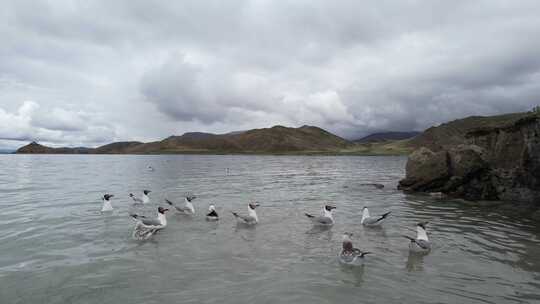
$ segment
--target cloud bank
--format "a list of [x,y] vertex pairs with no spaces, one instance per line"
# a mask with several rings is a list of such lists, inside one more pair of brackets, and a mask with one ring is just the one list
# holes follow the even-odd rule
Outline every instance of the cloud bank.
[[408,1],[259,1],[190,1],[174,2],[126,1],[81,3],[69,1],[8,1],[0,14],[5,21],[0,27],[3,42],[0,46],[0,97],[1,138],[24,141],[34,139],[69,145],[95,145],[112,140],[153,140],[189,131],[225,132],[280,124],[294,126],[308,124],[317,125],[350,139],[380,130],[421,130],[435,124],[470,115],[488,115],[527,110],[540,103],[540,41],[534,38],[540,36],[540,4],[536,1]]

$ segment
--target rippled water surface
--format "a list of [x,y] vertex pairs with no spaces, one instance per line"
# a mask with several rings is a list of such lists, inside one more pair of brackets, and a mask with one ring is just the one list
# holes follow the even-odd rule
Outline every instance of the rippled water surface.
[[[72,155],[1,155],[0,160],[0,303],[449,303],[540,303],[540,229],[535,222],[523,218],[506,206],[477,207],[423,196],[406,195],[395,190],[397,182],[404,174],[405,157],[228,156],[94,156]],[[129,217],[130,205],[129,192],[139,192],[143,189],[151,189],[151,205],[142,210],[152,215],[165,197],[178,201],[187,193],[195,193],[198,214],[192,219],[169,213],[169,226],[149,241],[141,242],[130,239],[134,222]],[[344,231],[353,232],[356,246],[374,253],[362,267],[346,267],[337,262],[341,236]],[[421,220],[429,220],[428,231],[434,245],[432,252],[426,256],[408,255],[408,241],[401,234],[414,235],[414,224]],[[330,230],[314,230],[303,213],[318,213],[324,201],[336,205],[336,225]],[[260,224],[252,230],[236,226],[230,211],[246,212],[246,202],[257,199],[262,205],[258,210]],[[382,229],[366,229],[358,224],[362,206],[369,206],[372,213],[393,212]],[[223,218],[217,223],[205,222],[203,213],[212,201]],[[105,193],[113,193],[113,214],[102,214],[100,197]],[[384,190],[361,184],[374,182],[385,184]]]

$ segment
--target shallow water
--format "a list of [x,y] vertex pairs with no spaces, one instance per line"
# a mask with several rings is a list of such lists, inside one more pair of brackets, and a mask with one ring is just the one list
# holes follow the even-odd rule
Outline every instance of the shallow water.
[[[540,298],[540,226],[503,207],[478,207],[421,196],[405,195],[394,188],[404,173],[405,157],[225,156],[194,156],[1,155],[0,160],[0,205],[2,212],[0,222],[0,303],[346,303],[538,303]],[[193,219],[172,214],[168,214],[169,226],[149,241],[140,242],[130,239],[134,223],[127,214],[130,209],[129,191],[139,194],[143,188],[151,190],[152,205],[143,210],[152,216],[165,197],[178,201],[188,192],[197,195],[195,206],[199,212]],[[337,261],[343,231],[353,232],[354,245],[373,253],[362,267],[343,266]],[[428,232],[435,248],[426,256],[408,255],[408,241],[401,234],[414,235],[414,224],[429,219]],[[328,230],[313,230],[303,212],[318,213],[323,202],[330,202],[339,208],[335,212],[336,225]],[[230,211],[246,212],[246,202],[257,199],[262,205],[258,210],[260,224],[254,228],[237,227]],[[358,224],[362,206],[369,206],[372,215],[391,210],[392,214],[382,229],[365,229]],[[203,213],[212,201],[223,218],[217,223],[205,222]],[[113,194],[113,214],[101,214],[101,195],[107,192]],[[385,184],[384,190],[360,184],[373,182]]]

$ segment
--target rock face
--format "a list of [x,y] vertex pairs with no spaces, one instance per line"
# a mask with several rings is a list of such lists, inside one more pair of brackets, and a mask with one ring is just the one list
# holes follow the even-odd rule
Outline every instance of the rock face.
[[[509,115],[488,117],[474,117],[456,121],[430,129],[418,137],[418,141],[425,144],[409,156],[406,169],[406,178],[400,181],[399,188],[408,191],[439,192],[452,196],[473,200],[499,200],[535,202],[540,200],[540,116],[536,113],[521,113]],[[479,123],[474,123],[475,118]]]

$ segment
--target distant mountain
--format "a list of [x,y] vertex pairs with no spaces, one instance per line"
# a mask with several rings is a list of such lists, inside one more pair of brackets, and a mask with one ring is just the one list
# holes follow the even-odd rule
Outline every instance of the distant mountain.
[[171,136],[161,141],[147,143],[137,142],[116,142],[96,148],[51,148],[33,142],[17,150],[17,153],[76,154],[122,154],[197,153],[277,153],[334,152],[353,147],[353,143],[320,128],[312,126],[303,126],[299,128],[292,128],[281,126],[222,134],[216,134],[196,132],[186,133],[180,136]]
[[0,154],[11,154],[15,152],[15,150],[9,149],[0,149]]
[[420,132],[412,131],[410,132],[384,132],[374,133],[356,140],[354,140],[354,142],[359,143],[367,143],[378,142],[398,140],[402,140],[412,138],[420,134]]
[[31,143],[18,149],[15,153],[41,154],[88,154],[95,150],[91,148],[79,147],[70,148],[66,147],[58,148],[53,148],[42,145],[35,142],[31,142]]

